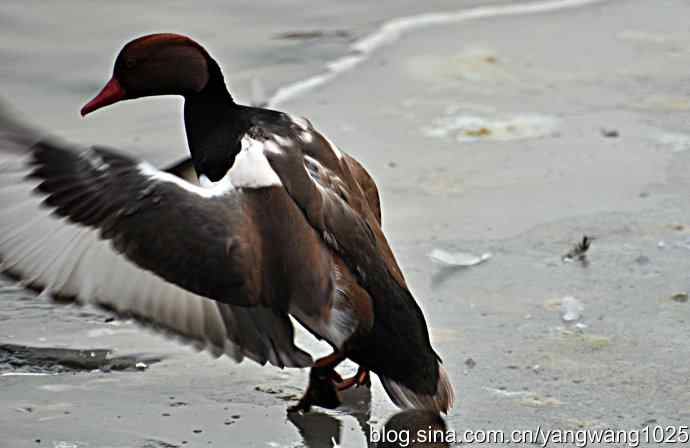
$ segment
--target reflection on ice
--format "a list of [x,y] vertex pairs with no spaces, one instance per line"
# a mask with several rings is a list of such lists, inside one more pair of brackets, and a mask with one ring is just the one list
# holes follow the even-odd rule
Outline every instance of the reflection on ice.
[[439,264],[447,266],[468,267],[476,265],[484,262],[491,258],[491,254],[487,252],[479,256],[470,253],[460,252],[449,252],[442,249],[434,249],[429,255],[431,260]]

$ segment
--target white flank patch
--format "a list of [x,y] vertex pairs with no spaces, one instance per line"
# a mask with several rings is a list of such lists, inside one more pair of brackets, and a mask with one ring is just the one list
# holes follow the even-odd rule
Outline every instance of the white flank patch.
[[265,152],[271,152],[277,154],[282,153],[279,144],[289,144],[289,140],[284,138],[279,142],[270,140],[263,142],[245,136],[241,143],[241,150],[237,155],[231,168],[222,179],[216,182],[211,181],[206,175],[199,175],[200,187],[188,182],[170,173],[158,170],[147,162],[142,162],[138,166],[141,173],[155,180],[173,183],[188,191],[205,198],[219,197],[237,188],[257,188],[282,185],[280,179],[266,158]]
[[280,149],[276,143],[271,141],[262,142],[246,136],[242,140],[242,149],[236,157],[233,165],[226,176],[234,187],[241,188],[257,188],[271,186],[278,186],[282,185],[280,179],[269,163],[264,151],[279,153]]
[[198,177],[199,183],[202,187],[207,188],[211,188],[215,184],[205,175],[203,174]]
[[301,95],[330,81],[340,74],[355,67],[367,59],[373,52],[381,47],[392,43],[398,40],[405,34],[425,27],[455,23],[492,17],[542,13],[599,3],[605,0],[549,0],[525,3],[489,6],[481,6],[457,11],[424,13],[406,17],[395,18],[386,22],[374,32],[354,42],[349,49],[349,53],[326,64],[325,71],[309,78],[292,83],[278,89],[268,101],[269,105],[274,106]]
[[154,180],[173,183],[186,190],[205,198],[210,198],[224,195],[233,189],[233,185],[227,175],[218,182],[212,182],[205,176],[201,175],[205,180],[200,179],[200,183],[207,186],[198,186],[184,180],[170,173],[159,170],[147,162],[141,162],[138,166],[140,172],[144,175]]

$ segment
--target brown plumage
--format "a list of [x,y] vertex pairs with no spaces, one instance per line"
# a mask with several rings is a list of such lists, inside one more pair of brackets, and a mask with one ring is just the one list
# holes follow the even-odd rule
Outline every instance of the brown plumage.
[[[181,94],[185,100],[185,123],[191,157],[162,172],[136,158],[104,147],[81,148],[34,132],[3,115],[0,121],[0,209],[14,203],[13,215],[0,213],[0,252],[5,269],[36,287],[81,302],[91,302],[178,336],[217,355],[226,354],[239,361],[244,357],[282,367],[312,367],[309,389],[296,409],[307,410],[312,404],[337,405],[338,391],[351,385],[368,383],[368,371],[376,373],[396,405],[446,412],[452,404],[453,390],[430,342],[428,328],[381,229],[381,214],[378,191],[370,175],[356,160],[338,149],[308,121],[278,111],[237,105],[227,91],[220,68],[200,45],[183,36],[167,34],[142,37],[126,45],[117,58],[114,73],[104,90],[84,107],[83,114],[125,99],[166,94]],[[293,328],[288,315],[334,348],[334,355],[315,361],[293,343]],[[362,367],[355,379],[342,379],[333,368],[347,357]]]

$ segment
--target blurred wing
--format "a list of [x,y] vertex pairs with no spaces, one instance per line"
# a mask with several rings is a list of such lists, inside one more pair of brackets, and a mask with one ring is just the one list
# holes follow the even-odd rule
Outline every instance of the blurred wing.
[[27,285],[55,296],[83,303],[92,303],[179,337],[218,356],[224,353],[238,361],[246,356],[260,363],[269,362],[278,366],[309,366],[312,358],[293,344],[293,326],[286,313],[263,307],[249,307],[258,304],[252,288],[252,248],[245,243],[240,229],[252,225],[243,220],[241,195],[229,188],[203,189],[133,158],[102,148],[79,149],[61,142],[46,140],[33,144],[37,134],[17,126],[0,113],[0,254],[3,271],[21,279]]

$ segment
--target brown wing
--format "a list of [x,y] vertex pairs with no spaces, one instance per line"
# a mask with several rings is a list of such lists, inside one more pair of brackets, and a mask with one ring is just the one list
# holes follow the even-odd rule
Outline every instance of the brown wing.
[[5,113],[0,113],[0,254],[2,270],[22,279],[27,285],[57,297],[104,307],[120,315],[132,317],[149,326],[175,335],[218,356],[224,353],[238,361],[246,356],[260,363],[269,362],[278,366],[308,366],[312,358],[293,344],[293,325],[285,310],[269,302],[270,307],[248,307],[273,298],[260,294],[264,281],[253,260],[264,255],[252,243],[262,241],[250,212],[246,213],[249,198],[231,192],[214,194],[117,152],[101,148],[81,149],[65,143],[47,139],[35,144],[36,134],[11,122]]
[[[381,216],[378,190],[373,180],[366,170],[354,159],[336,148],[334,144],[304,120],[304,123],[295,123],[294,134],[290,136],[295,143],[285,146],[284,151],[270,155],[271,163],[289,194],[306,215],[312,226],[324,233],[326,240],[336,240],[341,245],[347,240],[352,248],[371,249],[377,260],[400,287],[407,288],[403,275],[381,229]],[[256,132],[270,138],[272,134],[259,128]],[[351,258],[352,254],[346,253],[340,255]],[[283,128],[275,133],[285,132]]]
[[357,183],[361,189],[365,197],[370,208],[378,222],[380,227],[382,224],[382,214],[378,189],[372,177],[362,165],[354,158],[347,154],[343,154],[342,163],[346,164],[353,178]]

